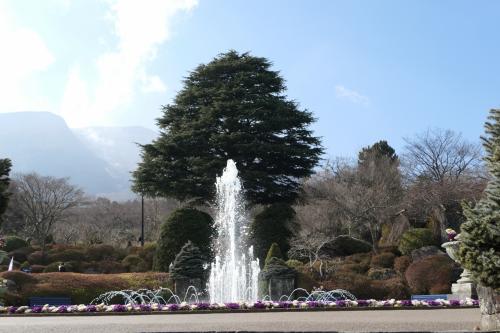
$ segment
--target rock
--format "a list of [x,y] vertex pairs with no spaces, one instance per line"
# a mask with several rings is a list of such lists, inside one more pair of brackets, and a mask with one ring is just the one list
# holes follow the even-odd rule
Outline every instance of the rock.
[[370,268],[368,271],[368,277],[373,280],[387,280],[396,277],[397,275],[396,271],[392,269],[388,268]]
[[418,249],[412,251],[411,254],[412,261],[417,261],[430,256],[441,255],[447,255],[437,247],[435,246],[425,246]]

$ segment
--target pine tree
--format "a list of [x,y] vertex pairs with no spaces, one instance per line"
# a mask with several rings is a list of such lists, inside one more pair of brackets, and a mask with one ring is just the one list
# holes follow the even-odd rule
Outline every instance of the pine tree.
[[460,259],[464,267],[471,271],[474,278],[485,287],[490,287],[497,290],[500,288],[500,109],[492,109],[485,125],[486,136],[482,137],[483,144],[486,154],[485,160],[491,178],[485,190],[484,198],[479,201],[474,207],[465,203],[463,208],[467,221],[462,224],[460,238],[461,242],[460,255]]
[[151,143],[143,146],[142,161],[134,174],[134,191],[154,196],[173,197],[183,201],[209,202],[215,195],[214,179],[222,172],[228,159],[233,159],[237,164],[248,201],[252,203],[267,204],[277,202],[293,202],[299,193],[300,179],[311,175],[322,153],[319,138],[313,136],[309,127],[314,121],[312,114],[306,110],[301,110],[295,101],[287,99],[285,82],[278,72],[271,70],[271,63],[268,59],[230,51],[220,55],[209,63],[198,66],[185,80],[183,89],[178,93],[173,103],[163,107],[163,115],[158,121],[161,132],[159,137]]
[[204,275],[204,270],[205,258],[202,254],[199,248],[190,241],[188,241],[181,249],[177,255],[173,263],[170,273],[171,278],[175,280],[180,279],[193,279],[198,278],[203,279]]

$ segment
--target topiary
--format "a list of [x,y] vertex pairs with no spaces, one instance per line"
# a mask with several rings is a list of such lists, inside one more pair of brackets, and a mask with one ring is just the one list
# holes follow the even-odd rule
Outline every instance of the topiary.
[[208,263],[212,258],[211,242],[215,231],[213,224],[213,220],[207,213],[191,208],[182,208],[173,212],[161,227],[160,236],[158,240],[153,267],[157,271],[168,271],[170,264],[174,261],[177,254],[188,241],[192,241],[200,250],[204,255]]
[[396,257],[393,253],[387,252],[386,253],[382,253],[377,255],[374,255],[371,259],[370,267],[381,268],[392,268],[394,263],[395,257]]
[[72,249],[66,249],[59,252],[52,252],[52,250],[49,254],[49,261],[54,262],[60,262],[77,261],[81,261],[85,258],[85,254],[84,251],[80,250]]
[[147,271],[147,267],[146,263],[142,258],[137,255],[127,255],[122,261],[122,265],[126,268],[128,272],[138,272]]
[[409,255],[414,250],[426,246],[435,245],[435,239],[433,234],[431,230],[424,228],[414,228],[407,231],[403,234],[398,247],[399,251],[404,255]]
[[263,211],[256,215],[250,227],[250,233],[251,243],[254,247],[254,255],[263,264],[266,257],[267,252],[273,243],[276,243],[283,252],[281,253],[287,253],[290,248],[289,242],[293,234],[292,230],[295,226],[294,224],[295,212],[290,205],[283,203],[276,203],[266,207]]
[[447,285],[446,293],[450,292],[450,287],[453,281],[455,264],[448,256],[437,255],[428,257],[410,264],[405,273],[405,277],[413,293],[422,294],[426,294],[437,290],[439,285],[440,290],[443,291],[442,285]]
[[273,258],[283,259],[283,256],[278,244],[273,242],[267,253],[267,255],[265,261],[266,265],[271,258]]
[[17,236],[8,236],[6,237],[5,238],[5,244],[3,250],[7,252],[10,252],[16,250],[20,248],[23,248],[28,246],[28,244],[24,239]]
[[47,256],[44,252],[40,251],[35,251],[27,256],[27,259],[30,264],[35,265],[45,265],[47,262]]
[[126,255],[126,250],[116,248],[111,245],[103,244],[96,244],[98,245],[93,245],[86,249],[85,254],[85,258],[89,261],[102,261],[104,260],[109,261],[122,260]]
[[298,269],[303,267],[304,265],[304,263],[298,260],[292,259],[290,259],[286,261],[286,265],[293,268],[297,270]]
[[489,287],[497,291],[497,296],[500,289],[500,170],[500,109],[494,109],[490,111],[489,122],[485,123],[486,137],[482,138],[484,148],[487,154],[485,160],[491,178],[485,190],[485,196],[475,207],[465,204],[463,208],[467,221],[461,225],[459,258],[464,267],[470,270],[474,279],[479,282],[482,286]]
[[205,258],[202,254],[199,248],[190,241],[188,241],[177,255],[170,270],[170,275],[173,280],[184,279],[204,279],[205,271],[203,267],[205,263]]

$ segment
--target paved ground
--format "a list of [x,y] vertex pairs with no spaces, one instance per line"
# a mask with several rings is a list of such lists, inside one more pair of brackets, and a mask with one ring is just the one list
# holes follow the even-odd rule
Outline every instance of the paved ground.
[[390,311],[386,310],[366,311],[345,311],[256,313],[198,314],[127,315],[121,316],[75,316],[53,317],[0,317],[0,332],[10,333],[27,332],[33,333],[44,332],[69,332],[73,333],[94,332],[120,333],[131,332],[167,332],[232,331],[353,331],[361,332],[392,331],[450,331],[454,330],[471,331],[477,325],[480,316],[479,309],[438,309],[434,310],[406,310]]

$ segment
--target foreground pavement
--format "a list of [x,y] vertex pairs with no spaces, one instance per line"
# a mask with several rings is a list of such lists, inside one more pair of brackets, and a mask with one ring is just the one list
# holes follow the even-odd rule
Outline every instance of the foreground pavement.
[[0,317],[0,332],[12,333],[27,332],[33,333],[46,332],[67,332],[76,333],[99,332],[120,333],[131,332],[186,332],[229,331],[280,331],[284,332],[299,331],[316,331],[385,332],[452,331],[471,331],[478,325],[480,317],[479,309],[395,310],[345,311],[251,313],[184,314],[84,316],[12,317]]

